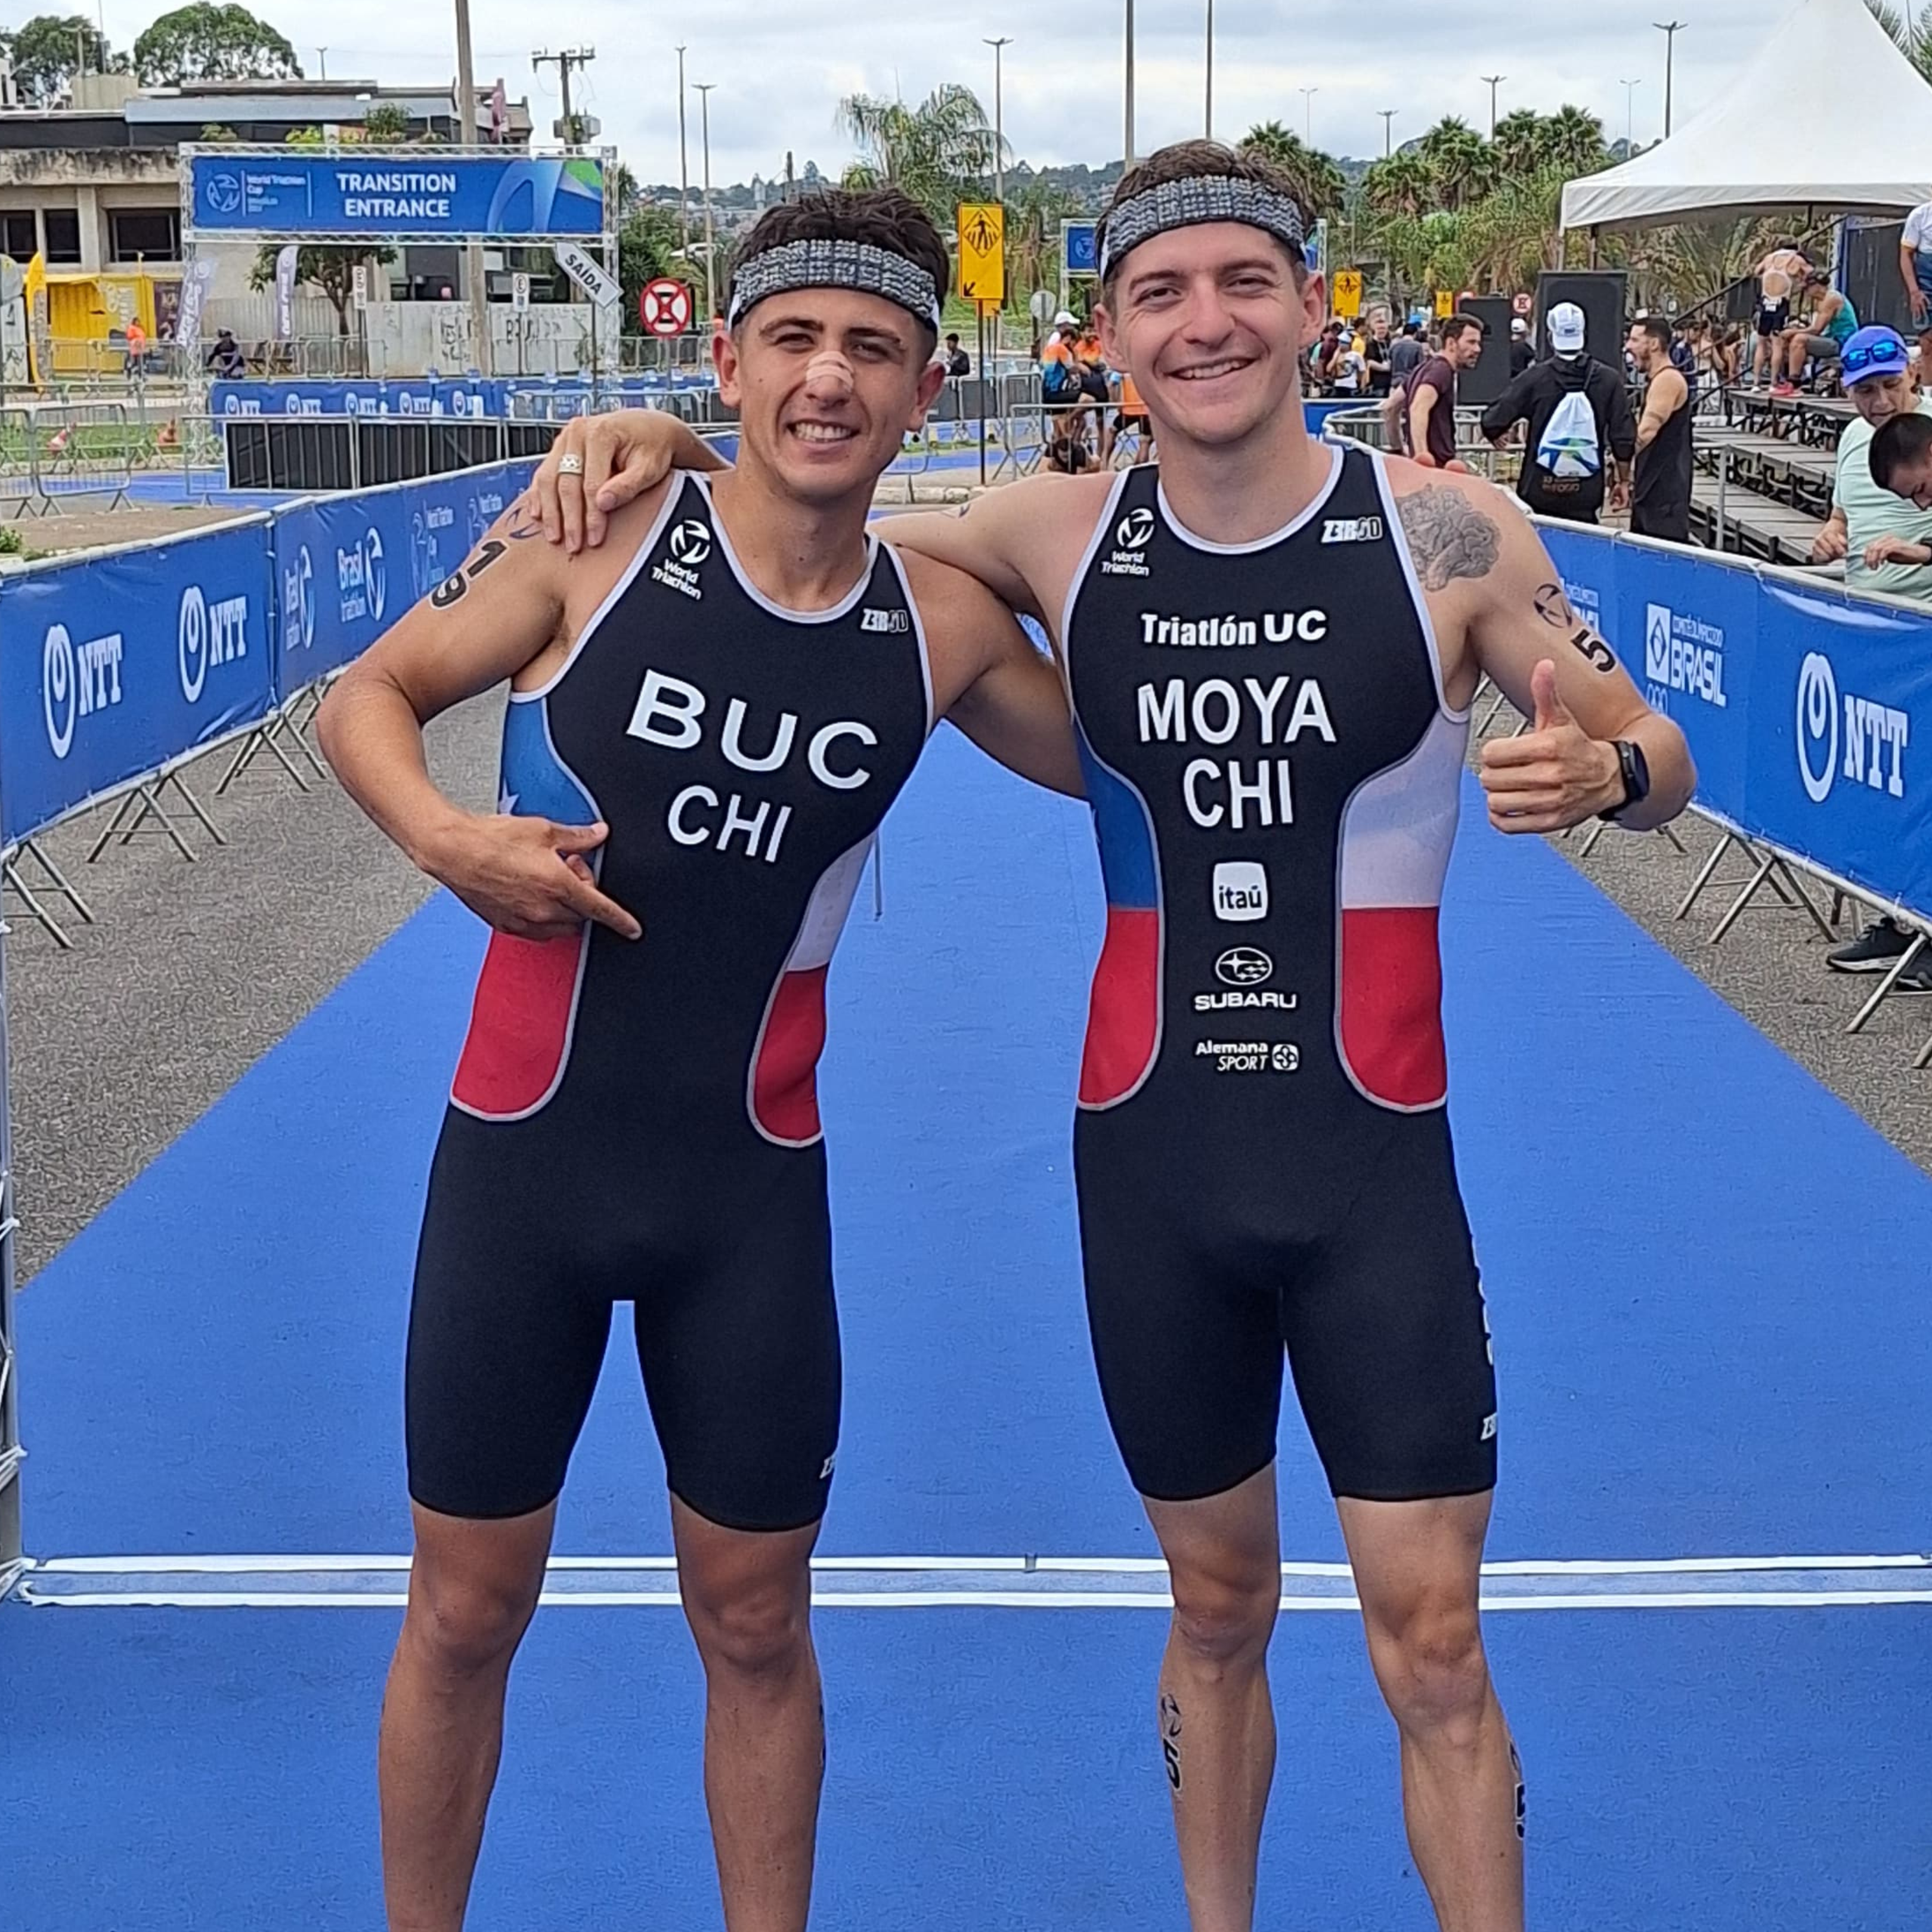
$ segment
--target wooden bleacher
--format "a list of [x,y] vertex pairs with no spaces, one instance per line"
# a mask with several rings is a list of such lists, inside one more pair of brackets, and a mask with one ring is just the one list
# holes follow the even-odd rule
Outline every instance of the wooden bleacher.
[[[1708,416],[1694,426],[1692,534],[1703,545],[1782,564],[1808,562],[1811,544],[1830,512],[1834,467],[1834,451],[1791,434],[1788,416],[1784,435],[1739,425],[1731,428]],[[1816,410],[1818,398],[1770,398],[1778,404],[1804,401]],[[1839,428],[1843,423],[1834,410],[1829,418]]]

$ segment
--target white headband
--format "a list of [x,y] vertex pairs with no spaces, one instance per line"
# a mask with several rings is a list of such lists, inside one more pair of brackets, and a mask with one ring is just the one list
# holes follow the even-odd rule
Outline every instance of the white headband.
[[734,274],[727,319],[728,326],[734,327],[752,305],[771,296],[812,288],[834,287],[874,294],[896,304],[938,332],[942,319],[939,294],[930,272],[905,256],[870,243],[840,239],[807,239],[787,243],[760,251],[740,265]]

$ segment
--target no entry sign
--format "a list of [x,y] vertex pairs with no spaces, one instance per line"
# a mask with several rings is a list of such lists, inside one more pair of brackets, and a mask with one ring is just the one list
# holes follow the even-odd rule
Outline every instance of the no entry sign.
[[683,332],[691,324],[693,307],[690,286],[671,278],[657,278],[645,284],[640,294],[640,316],[644,328],[655,336],[673,336]]

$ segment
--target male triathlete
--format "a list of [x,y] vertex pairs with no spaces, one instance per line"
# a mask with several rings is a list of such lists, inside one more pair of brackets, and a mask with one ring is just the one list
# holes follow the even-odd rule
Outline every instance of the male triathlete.
[[[381,1766],[386,1886],[392,1928],[449,1932],[461,1922],[500,1743],[506,1676],[541,1586],[559,1492],[598,1376],[616,1301],[632,1300],[639,1360],[668,1468],[681,1589],[707,1676],[706,1784],[730,1932],[799,1932],[806,1923],[824,1740],[807,1571],[837,1447],[841,1372],[814,1066],[824,1040],[825,970],[878,826],[942,716],[1019,770],[1077,791],[1081,781],[1059,678],[994,598],[956,569],[880,547],[866,532],[874,483],[944,380],[934,354],[948,259],[932,224],[900,193],[806,198],[766,214],[748,238],[716,355],[721,394],[741,411],[740,464],[715,484],[680,475],[620,512],[604,550],[568,559],[516,506],[470,560],[349,672],[322,710],[323,742],[349,790],[406,853],[494,926],[434,1166],[418,1256],[406,1370],[407,1440],[416,1543],[409,1605],[384,1708]],[[475,816],[444,800],[425,773],[422,723],[508,678],[500,812]]]
[[[1162,151],[1123,178],[1102,226],[1102,322],[1109,362],[1130,372],[1154,420],[1161,463],[1105,477],[1030,480],[983,495],[961,517],[892,519],[893,539],[961,564],[1049,628],[1075,706],[1108,902],[1081,1077],[1076,1161],[1089,1312],[1108,1416],[1168,1562],[1176,1610],[1160,1683],[1159,1726],[1196,1932],[1248,1932],[1274,1743],[1264,1657],[1281,1592],[1274,1467],[1284,1347],[1341,1516],[1380,1685],[1399,1726],[1409,1840],[1442,1925],[1452,1932],[1502,1932],[1522,1925],[1521,1786],[1478,1629],[1478,1572],[1496,1472],[1497,1409],[1483,1301],[1449,1145],[1436,926],[1474,690],[1486,671],[1534,721],[1525,736],[1484,748],[1490,821],[1505,832],[1548,832],[1607,812],[1632,828],[1661,824],[1686,803],[1695,780],[1681,733],[1649,710],[1604,641],[1570,611],[1557,573],[1525,517],[1486,482],[1310,440],[1299,404],[1298,358],[1322,332],[1324,288],[1304,268],[1290,184],[1266,161],[1196,141]],[[563,446],[584,474],[538,477],[545,528],[572,547],[684,446],[674,427],[637,412],[570,425]]]

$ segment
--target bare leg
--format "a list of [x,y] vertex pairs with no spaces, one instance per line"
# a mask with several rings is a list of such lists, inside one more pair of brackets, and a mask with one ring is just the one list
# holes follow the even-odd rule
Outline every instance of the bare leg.
[[505,1693],[510,1664],[539,1596],[556,1514],[554,1504],[525,1516],[500,1521],[470,1521],[413,1507],[416,1544],[406,1616],[388,1682],[381,1722],[379,1771],[385,1892],[390,1932],[457,1932],[461,1928],[501,1748]]
[[1144,1502],[1170,1568],[1176,1607],[1160,1677],[1157,1714],[1162,1750],[1170,1784],[1184,1880],[1193,1932],[1250,1932],[1253,1918],[1258,1844],[1275,1761],[1275,1733],[1265,1656],[1279,1606],[1281,1584],[1274,1473],[1272,1465],[1231,1490],[1198,1502]]
[[710,1522],[674,1496],[671,1510],[682,1602],[706,1672],[705,1783],[728,1932],[803,1932],[808,1907],[825,1748],[820,1684],[809,1631],[810,1559],[818,1527],[769,1534],[732,1530]]
[[1399,1504],[1340,1498],[1337,1506],[1363,1606],[1371,1662],[1400,1731],[1405,1814],[1410,1844],[1443,1932],[1521,1932],[1524,1922],[1520,1771],[1507,1724],[1490,1680],[1478,1624],[1479,1569],[1492,1498],[1485,1495]]

